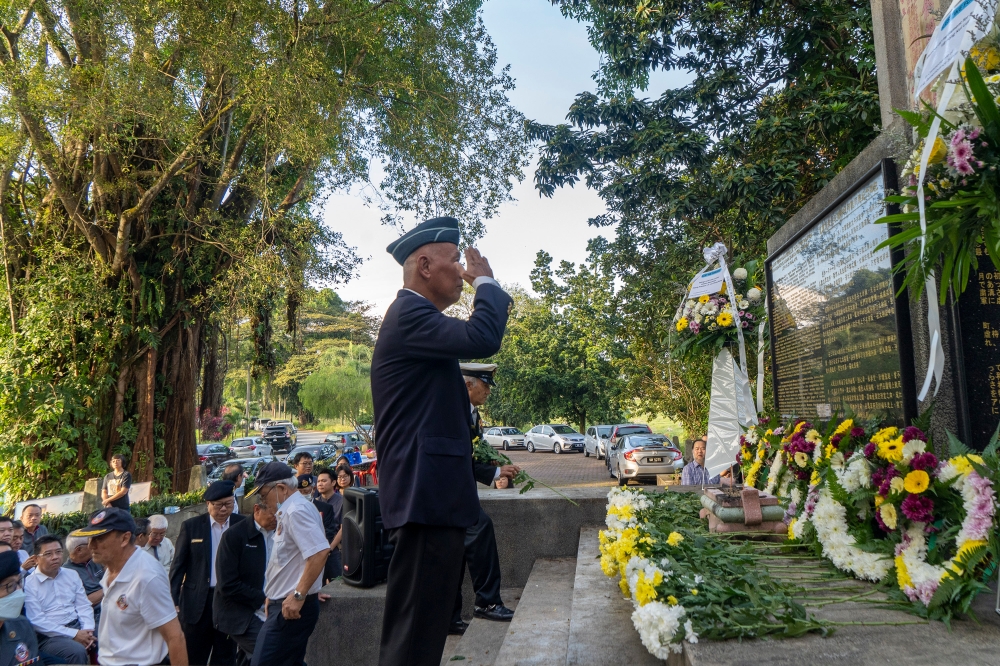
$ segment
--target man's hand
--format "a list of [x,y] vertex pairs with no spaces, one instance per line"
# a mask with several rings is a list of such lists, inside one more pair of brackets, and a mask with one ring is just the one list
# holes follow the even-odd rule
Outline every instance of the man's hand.
[[292,594],[288,594],[282,602],[282,615],[287,620],[291,620],[300,619],[300,611],[304,604],[305,599],[300,600],[296,600]]
[[731,468],[727,468],[727,469],[721,472],[720,475],[722,477],[729,477],[731,474]]
[[319,602],[324,602],[328,601],[331,597],[331,595],[327,594],[321,592],[317,594]]
[[102,505],[108,509],[111,505],[111,500],[109,499],[105,499],[102,501]]
[[506,477],[510,481],[522,470],[516,465],[510,464],[512,465],[504,465],[500,467],[500,477]]
[[38,557],[35,555],[31,555],[33,556],[28,557],[21,566],[23,570],[27,571],[37,566]]
[[483,276],[493,277],[493,273],[488,261],[480,253],[476,248],[470,247],[465,250],[465,256],[466,262],[462,277],[468,284],[472,285],[476,278]]
[[88,647],[94,642],[93,632],[89,630],[78,630],[73,640],[81,644],[86,647]]

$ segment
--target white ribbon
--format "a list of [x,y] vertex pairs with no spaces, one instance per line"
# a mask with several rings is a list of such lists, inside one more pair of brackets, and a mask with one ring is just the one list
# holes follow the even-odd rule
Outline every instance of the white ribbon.
[[[756,404],[758,414],[763,413],[764,381],[764,359],[765,351],[763,334],[766,322],[762,319],[759,324],[758,329],[758,370]],[[767,310],[767,299],[765,299],[765,313]]]

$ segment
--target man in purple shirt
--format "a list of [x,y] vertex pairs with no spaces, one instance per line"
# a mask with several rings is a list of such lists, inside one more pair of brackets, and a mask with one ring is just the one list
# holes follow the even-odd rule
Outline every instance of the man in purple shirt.
[[[692,449],[692,455],[693,459],[683,468],[682,475],[681,485],[701,485],[716,484],[720,483],[720,474],[710,478],[709,473],[704,466],[706,455],[706,443],[704,438],[699,437],[693,444]],[[722,475],[729,476],[729,470],[725,470]]]

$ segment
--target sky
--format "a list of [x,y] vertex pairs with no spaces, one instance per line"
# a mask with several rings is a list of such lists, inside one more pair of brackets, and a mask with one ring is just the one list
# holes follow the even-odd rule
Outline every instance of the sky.
[[[497,48],[499,66],[509,65],[517,87],[509,95],[513,105],[528,118],[550,124],[562,122],[576,94],[596,88],[592,76],[600,64],[600,56],[589,43],[585,25],[563,17],[547,0],[489,0],[483,7],[483,20]],[[526,168],[524,180],[513,187],[514,201],[501,206],[496,216],[486,222],[486,233],[477,246],[490,262],[497,280],[530,287],[529,277],[537,251],[545,248],[557,263],[563,259],[576,263],[585,259],[588,240],[599,235],[613,237],[613,229],[588,227],[587,220],[606,210],[599,196],[584,186],[558,189],[552,198],[540,197],[533,185],[534,161]],[[401,285],[401,270],[384,248],[399,236],[399,230],[380,224],[381,212],[375,207],[366,207],[357,191],[332,195],[324,205],[324,222],[333,230],[342,233],[345,243],[356,248],[363,261],[357,278],[335,288],[343,299],[370,302],[378,316],[385,312]],[[672,77],[656,76],[645,95],[656,95]]]

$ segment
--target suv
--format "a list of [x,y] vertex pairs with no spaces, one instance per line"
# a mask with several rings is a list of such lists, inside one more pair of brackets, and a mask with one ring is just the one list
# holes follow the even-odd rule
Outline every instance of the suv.
[[294,436],[290,425],[269,425],[264,428],[262,435],[263,442],[271,447],[272,452],[282,451],[287,453],[294,445]]

